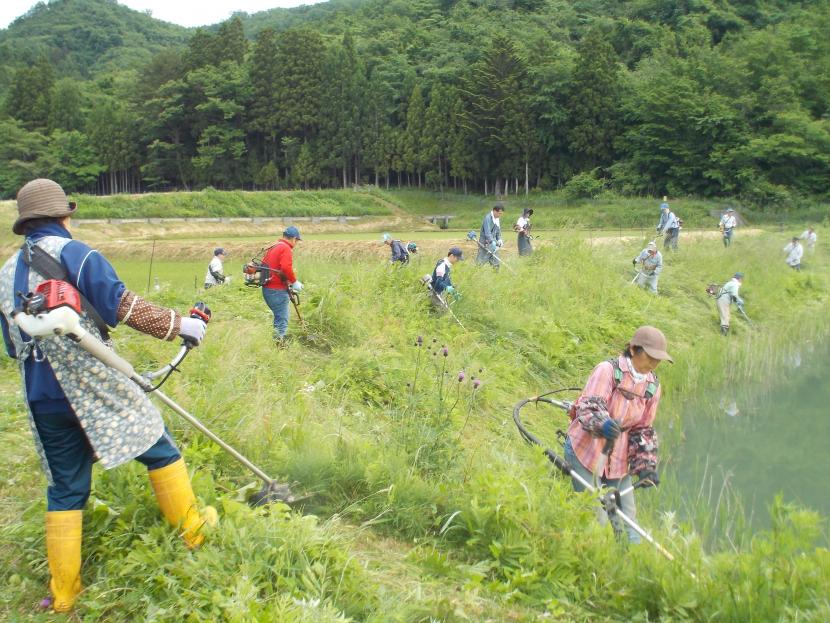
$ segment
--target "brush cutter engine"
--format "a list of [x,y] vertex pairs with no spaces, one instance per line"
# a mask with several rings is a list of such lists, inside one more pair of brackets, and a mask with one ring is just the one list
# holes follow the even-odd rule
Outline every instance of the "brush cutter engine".
[[23,301],[22,312],[31,315],[36,315],[49,312],[60,307],[67,306],[79,314],[83,311],[80,294],[72,285],[65,281],[51,279],[45,281],[38,285],[34,292],[30,292],[26,295],[20,294]]
[[246,286],[253,287],[262,287],[267,279],[267,267],[257,260],[252,260],[245,264],[242,269],[244,282]]

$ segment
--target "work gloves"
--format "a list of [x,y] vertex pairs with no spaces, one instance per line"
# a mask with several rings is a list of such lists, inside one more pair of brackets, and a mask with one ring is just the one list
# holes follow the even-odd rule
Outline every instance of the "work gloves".
[[618,423],[612,419],[608,418],[602,425],[599,430],[600,435],[606,439],[611,440],[615,440],[621,435],[621,429]]
[[456,290],[453,285],[449,285],[445,287],[445,292],[449,294],[457,295]]
[[636,258],[632,260],[632,264],[635,268],[637,264],[637,259]]
[[183,338],[195,343],[198,346],[205,337],[207,325],[202,319],[197,318],[181,317],[179,335]]
[[637,484],[639,487],[643,487],[645,488],[654,486],[655,487],[659,486],[660,480],[657,471],[653,470],[644,470],[639,474],[639,478]]
[[495,243],[497,248],[501,248],[503,245],[503,241],[502,239],[498,239]]
[[296,281],[290,285],[290,287],[293,291],[297,292],[301,292],[302,291],[304,286],[303,285],[300,281]]

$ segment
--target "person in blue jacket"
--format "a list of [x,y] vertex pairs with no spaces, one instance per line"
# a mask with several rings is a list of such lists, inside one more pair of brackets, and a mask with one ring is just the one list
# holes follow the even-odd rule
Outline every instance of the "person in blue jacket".
[[497,254],[498,250],[503,246],[503,242],[500,225],[500,218],[504,211],[504,205],[498,202],[485,216],[482,222],[478,243],[479,248],[476,260],[476,265],[489,264],[496,268],[500,266],[500,261]]
[[383,233],[383,242],[391,248],[391,258],[390,262],[393,263],[399,262],[401,264],[407,264],[409,261],[409,253],[407,249],[400,240],[392,238],[389,233]]
[[446,257],[441,259],[436,265],[431,276],[431,298],[434,306],[438,309],[443,311],[447,309],[446,294],[452,294],[458,298],[459,295],[452,283],[451,276],[451,270],[454,264],[463,259],[463,251],[458,247],[451,247]]
[[48,278],[66,281],[86,298],[80,324],[95,337],[106,340],[109,328],[121,323],[161,339],[172,340],[179,336],[200,344],[206,333],[206,322],[151,303],[129,291],[103,255],[70,235],[70,218],[76,208],[56,182],[39,178],[23,186],[17,194],[18,217],[12,231],[25,237],[23,245],[0,268],[0,324],[7,354],[18,361],[31,432],[47,480],[46,545],[53,608],[57,613],[71,610],[80,592],[82,512],[90,494],[93,461],[107,470],[134,459],[145,464],[163,516],[179,529],[188,547],[195,548],[203,542],[202,525],[215,521],[215,509],[198,510],[186,466],[156,407],[139,387],[122,374],[94,358],[69,337],[59,335],[34,339],[21,330],[12,319],[23,304],[22,294],[32,292]]

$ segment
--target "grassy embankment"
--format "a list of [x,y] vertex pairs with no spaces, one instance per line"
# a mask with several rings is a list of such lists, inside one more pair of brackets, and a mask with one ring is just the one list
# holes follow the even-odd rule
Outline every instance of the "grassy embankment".
[[[235,284],[203,295],[215,313],[208,339],[170,383],[167,391],[265,468],[317,493],[301,514],[279,509],[252,511],[239,501],[253,477],[169,413],[167,418],[194,472],[197,495],[219,507],[223,520],[203,550],[188,554],[161,521],[139,465],[98,471],[85,529],[84,595],[78,613],[87,620],[200,620],[393,621],[534,620],[543,613],[562,621],[641,621],[661,619],[707,621],[827,620],[830,555],[819,544],[824,530],[816,514],[779,504],[774,510],[772,531],[707,552],[694,526],[665,511],[672,487],[641,493],[639,519],[697,575],[693,581],[681,563],[668,563],[647,546],[625,549],[592,521],[592,500],[573,495],[568,482],[552,473],[542,456],[520,443],[509,414],[517,399],[556,387],[580,385],[592,367],[618,349],[636,326],[647,321],[665,330],[677,364],[659,369],[665,393],[657,424],[667,457],[682,440],[681,405],[724,379],[771,378],[786,347],[808,336],[827,335],[830,294],[827,257],[820,252],[803,273],[790,272],[779,259],[779,234],[739,238],[728,252],[716,240],[689,244],[667,260],[659,299],[628,285],[630,260],[641,244],[616,242],[593,247],[565,237],[501,274],[463,262],[454,278],[464,297],[454,308],[467,329],[431,316],[416,277],[431,270],[434,258],[422,256],[403,271],[369,260],[331,262],[300,249],[296,260],[308,293],[302,305],[308,328],[291,327],[299,339],[284,351],[270,343],[269,315],[258,293]],[[42,534],[43,490],[21,406],[13,362],[3,360],[1,440],[8,456],[0,470],[0,561],[7,574],[0,591],[4,619],[51,619],[30,615],[46,584]],[[750,330],[738,321],[729,340],[718,335],[714,307],[702,288],[740,269],[748,274],[744,293],[757,327]],[[117,348],[141,369],[159,367],[176,349],[123,329],[116,333]],[[167,286],[153,298],[182,309],[193,303],[188,263],[159,264]],[[143,290],[147,264],[132,260],[116,264],[132,288]],[[474,392],[471,378],[484,381]]]

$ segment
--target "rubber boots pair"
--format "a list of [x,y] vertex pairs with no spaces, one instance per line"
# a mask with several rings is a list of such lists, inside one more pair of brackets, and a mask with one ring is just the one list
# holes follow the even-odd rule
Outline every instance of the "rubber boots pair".
[[184,460],[180,459],[171,464],[148,472],[161,512],[169,523],[181,530],[181,534],[188,548],[195,549],[203,543],[204,539],[201,529],[205,524],[212,526],[216,525],[218,519],[216,511],[213,507],[207,506],[201,514],[198,510],[196,500]]
[[82,588],[80,579],[82,528],[82,510],[71,510],[69,511],[54,511],[46,513],[46,543],[48,564],[51,576],[49,587],[52,595],[52,607],[56,613],[69,612],[73,607]]

